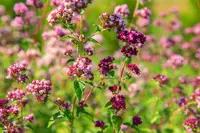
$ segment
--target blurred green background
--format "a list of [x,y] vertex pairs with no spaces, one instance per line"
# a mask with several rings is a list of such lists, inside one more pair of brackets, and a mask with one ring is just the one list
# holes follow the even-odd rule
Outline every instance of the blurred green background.
[[[168,11],[170,8],[175,6],[179,8],[180,10],[180,14],[181,20],[183,23],[184,27],[191,26],[200,21],[200,9],[198,6],[197,0],[152,0],[152,1],[148,3],[144,6],[148,6],[152,11],[152,20],[154,19],[162,12]],[[99,23],[99,15],[105,12],[112,13],[116,5],[124,4],[128,4],[129,8],[132,13],[135,7],[136,0],[94,0],[94,3],[87,8],[86,13],[86,22],[89,26],[90,28],[88,34],[92,33],[95,29],[96,28],[91,25],[98,23]],[[34,130],[35,133],[55,133],[56,131],[60,133],[66,133],[65,131],[66,125],[63,125],[55,126],[51,129],[47,129],[46,126],[48,122],[48,120],[51,116],[53,112],[52,110],[46,110],[52,107],[51,103],[47,105],[42,105],[39,103],[33,103],[35,104],[28,107],[31,111],[35,112],[36,118],[40,119],[40,123],[37,123],[39,124],[33,126]],[[106,32],[102,34],[104,35],[104,41],[103,46],[106,50],[106,54],[111,55],[118,49],[118,42],[116,38],[116,34],[113,32]],[[26,0],[0,0],[0,4],[5,6],[7,14],[9,14],[14,17],[13,7],[16,2],[22,2]],[[87,119],[81,120],[81,117],[80,119],[76,121],[80,128],[79,130],[80,130],[84,131],[84,127],[91,126],[93,125],[89,124],[87,123],[89,123]],[[154,27],[150,27],[149,35],[152,31],[153,32],[155,36],[159,34],[163,34],[160,31],[156,33]],[[154,71],[149,67],[153,72],[157,73],[161,71],[162,70],[154,69]],[[96,99],[103,99],[102,95],[98,95]],[[190,74],[196,75],[189,70],[185,73]],[[152,88],[156,85],[153,84],[152,86],[146,86],[146,88]],[[59,92],[62,94],[70,94],[70,92]],[[187,67],[182,69],[178,72],[181,72],[187,69]],[[97,90],[96,94],[100,94],[103,93],[98,90]],[[178,126],[183,124],[178,121],[177,122]],[[5,96],[5,92],[4,95],[0,94],[0,98]],[[146,113],[146,118],[149,118],[148,113]],[[149,97],[148,94],[145,94],[146,97]],[[137,112],[137,110],[133,110],[133,112]],[[169,75],[173,72],[169,72],[168,75]],[[68,87],[69,91],[72,88]],[[43,0],[44,3],[47,0]],[[49,7],[50,11],[52,7]],[[156,65],[159,67],[160,64]],[[144,99],[144,104],[146,99]],[[2,87],[0,83],[0,87]],[[4,88],[6,88],[7,89],[5,85]],[[8,79],[7,82],[9,82]],[[102,107],[104,106],[103,104]],[[58,128],[61,127],[63,128]]]

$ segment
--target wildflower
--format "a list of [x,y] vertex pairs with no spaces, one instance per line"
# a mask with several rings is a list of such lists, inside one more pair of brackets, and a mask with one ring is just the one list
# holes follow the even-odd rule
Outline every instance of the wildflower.
[[47,100],[48,96],[51,92],[51,82],[48,80],[44,80],[44,79],[42,80],[33,80],[32,83],[29,84],[26,88],[26,90],[36,96],[36,98],[38,101],[39,102],[45,102]]
[[130,14],[130,12],[127,4],[122,4],[124,5],[120,5],[116,7],[115,6],[114,13],[115,14],[116,14],[122,17],[128,17]]
[[92,71],[91,70],[92,66],[92,62],[89,58],[85,57],[81,57],[79,58],[75,61],[73,65],[68,67],[68,72],[66,73],[70,76],[76,76],[81,77],[81,76],[91,80],[94,78],[93,75]]
[[118,33],[118,39],[124,41],[129,44],[132,44],[136,47],[141,47],[141,44],[145,44],[143,43],[147,40],[146,39],[145,35],[141,33],[136,31],[137,30],[124,30]]
[[79,103],[79,107],[84,108],[86,105],[86,101],[85,100],[81,100]]
[[168,63],[166,65],[170,66],[174,69],[175,69],[182,66],[184,62],[184,58],[180,55],[176,54],[174,55],[173,55],[168,59],[166,63]]
[[23,14],[28,11],[28,10],[27,6],[23,3],[19,2],[21,3],[16,3],[14,6],[14,10],[17,15]]
[[29,116],[24,116],[23,119],[31,123],[35,122],[35,118],[33,113],[31,114],[27,115]]
[[65,7],[65,6],[62,5],[52,10],[49,14],[47,18],[47,20],[50,26],[54,25],[59,19],[64,19],[68,21],[66,22],[70,22],[72,20],[73,14],[72,10]]
[[118,92],[116,91],[121,90],[121,86],[115,85],[111,86],[110,85],[108,89],[113,93]]
[[20,63],[16,63],[12,65],[7,69],[7,78],[15,78],[19,77],[22,73],[24,71],[26,71],[26,66],[24,64]]
[[142,124],[142,120],[140,116],[134,116],[132,119],[132,123],[134,126],[138,126],[138,125]]
[[96,127],[104,128],[105,124],[103,121],[99,120],[97,122],[96,120],[94,124],[95,126]]
[[124,30],[125,29],[126,21],[121,18],[122,17],[116,14],[111,15],[107,13],[103,13],[102,15],[101,13],[100,19],[102,20],[102,24],[105,29],[110,29],[108,30],[114,29],[115,32],[119,32]]
[[191,95],[190,99],[195,100],[197,104],[197,107],[200,108],[200,89],[196,89],[194,93]]
[[184,121],[184,125],[186,129],[188,132],[192,132],[194,130],[198,128],[198,120],[194,117],[188,117],[190,118],[186,118]]
[[140,17],[148,19],[150,17],[151,13],[151,11],[146,7],[145,7],[141,9],[136,11],[136,15],[140,16]]
[[71,105],[69,102],[66,102],[62,100],[59,98],[58,98],[54,100],[54,103],[59,106],[59,107],[61,110],[65,110],[70,109]]
[[138,53],[137,47],[136,49],[133,45],[125,45],[127,46],[123,46],[121,50],[121,54],[122,52],[126,57],[131,58],[132,56],[136,56]]
[[86,53],[90,56],[92,56],[94,52],[94,49],[91,47],[85,47],[84,49]]
[[24,92],[21,90],[18,89],[8,92],[7,97],[7,99],[12,101],[16,100],[20,100],[25,96],[25,92]]
[[140,70],[136,64],[128,64],[127,67],[129,70],[137,75],[140,75]]
[[126,109],[126,107],[125,96],[123,95],[115,95],[117,96],[113,96],[110,100],[110,102],[114,103],[112,105],[113,108],[118,110],[119,111],[121,109]]
[[164,75],[160,74],[158,74],[154,76],[153,79],[157,81],[161,84],[166,84],[169,80],[169,78]]
[[75,12],[79,14],[81,11],[81,10],[85,9],[88,5],[90,3],[92,3],[92,0],[66,0],[65,5],[66,7],[67,5],[67,9],[68,8]]
[[26,0],[26,4],[32,6],[36,7],[37,8],[42,8],[43,7],[43,3],[39,0]]
[[114,68],[114,65],[112,63],[115,59],[112,57],[109,56],[101,60],[99,64],[97,65],[99,66],[98,71],[105,76],[107,76],[110,71]]

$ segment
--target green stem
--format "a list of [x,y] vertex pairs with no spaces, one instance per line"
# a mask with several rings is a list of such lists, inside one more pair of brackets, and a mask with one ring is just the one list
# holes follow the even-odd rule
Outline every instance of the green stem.
[[74,119],[75,115],[74,117],[75,113],[75,109],[77,97],[75,95],[72,107],[72,112],[71,110],[72,114],[71,125],[71,133],[74,133],[74,121],[75,117]]

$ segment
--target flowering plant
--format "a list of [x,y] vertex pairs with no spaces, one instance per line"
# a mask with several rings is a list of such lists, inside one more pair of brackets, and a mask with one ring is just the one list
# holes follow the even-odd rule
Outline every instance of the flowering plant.
[[[26,0],[25,4],[21,2],[15,4],[13,8],[16,16],[13,20],[5,13],[5,8],[0,5],[0,11],[2,27],[0,27],[0,53],[4,58],[9,57],[13,60],[6,64],[7,70],[3,80],[8,83],[5,88],[15,88],[7,92],[7,96],[0,100],[0,125],[2,132],[11,133],[38,132],[94,132],[102,133],[141,132],[181,132],[183,127],[189,132],[199,132],[200,122],[199,110],[200,106],[200,77],[195,74],[196,77],[190,78],[180,73],[182,68],[188,69],[193,68],[198,73],[199,63],[195,62],[200,59],[199,41],[200,29],[199,23],[193,27],[184,29],[184,35],[178,32],[183,27],[179,18],[179,12],[175,7],[168,13],[161,13],[160,18],[156,19],[152,22],[152,14],[150,8],[143,6],[149,1],[143,0],[136,0],[135,9],[131,11],[128,5],[124,4],[116,6],[113,13],[102,13],[99,17],[99,23],[92,26],[87,26],[87,8],[93,4],[93,0],[48,0],[44,3],[40,0]],[[101,46],[103,45],[103,34],[109,35],[110,33],[114,33],[116,42],[120,45],[114,55],[101,54],[105,51]],[[162,28],[172,35],[155,38],[150,31],[150,24],[157,28]],[[181,111],[185,112],[185,116],[181,118],[183,124],[177,130],[171,127],[175,116]],[[38,120],[42,119],[45,127],[44,131],[36,128]],[[148,63],[156,64],[159,61],[159,67],[152,65],[159,70],[149,71],[153,67],[148,68]],[[187,42],[183,38],[189,34],[193,34],[191,42]],[[185,92],[184,88],[190,87],[191,92]],[[47,24],[42,23],[46,19]],[[90,28],[95,32],[89,32]],[[41,106],[38,108],[32,108],[36,106]],[[49,11],[49,5],[52,5]],[[44,115],[44,119],[40,117]]]

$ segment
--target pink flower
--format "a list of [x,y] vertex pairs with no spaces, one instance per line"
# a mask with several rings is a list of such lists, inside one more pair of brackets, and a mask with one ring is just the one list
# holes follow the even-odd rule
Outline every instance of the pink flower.
[[22,14],[23,14],[28,11],[28,10],[27,6],[23,3],[16,3],[14,6],[14,10],[17,15]]

